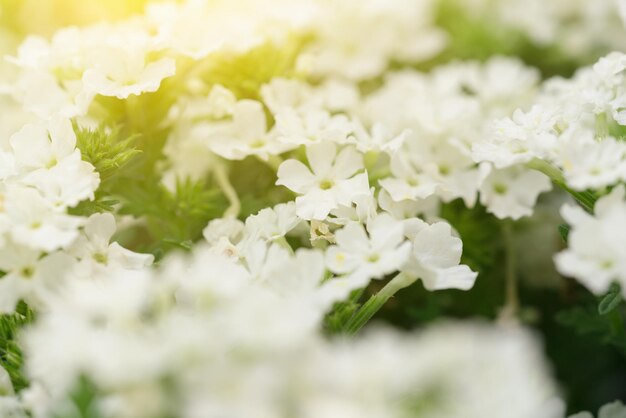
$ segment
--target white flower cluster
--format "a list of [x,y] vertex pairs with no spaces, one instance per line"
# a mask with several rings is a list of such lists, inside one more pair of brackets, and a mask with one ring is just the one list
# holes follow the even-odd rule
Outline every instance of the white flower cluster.
[[[151,3],[144,14],[121,22],[61,29],[50,39],[29,36],[9,59],[11,79],[0,87],[1,107],[13,120],[0,128],[0,314],[12,314],[22,301],[37,313],[35,322],[19,336],[30,386],[15,394],[9,375],[0,367],[0,416],[46,418],[75,415],[71,393],[82,385],[95,387],[93,406],[103,418],[298,417],[563,418],[565,408],[534,336],[521,328],[448,322],[408,336],[382,328],[354,341],[323,335],[327,316],[362,293],[372,280],[389,280],[381,292],[350,317],[347,329],[357,331],[381,303],[418,280],[427,291],[472,289],[478,275],[462,259],[463,244],[456,230],[442,218],[441,206],[458,200],[468,209],[480,204],[497,218],[515,220],[531,215],[540,194],[551,190],[553,182],[584,201],[586,209],[566,204],[561,213],[570,225],[569,246],[554,258],[560,273],[577,278],[594,293],[603,295],[616,280],[626,296],[626,168],[626,55],[614,52],[569,79],[541,80],[540,72],[511,57],[495,56],[485,61],[451,61],[427,71],[415,69],[444,50],[449,39],[435,24],[435,0],[274,0],[271,5],[253,0],[188,1]],[[221,188],[229,206],[222,217],[211,220],[202,232],[203,242],[185,243],[191,254],[168,254],[154,266],[154,255],[133,252],[114,241],[124,211],[113,205],[108,212],[77,215],[81,203],[97,200],[103,177],[77,146],[77,133],[84,127],[119,123],[150,132],[141,143],[156,159],[150,180],[172,192],[183,182],[209,179]],[[272,172],[272,190],[286,195],[246,218],[233,180],[242,162],[252,160]],[[556,1],[541,20],[517,23],[546,44],[561,35],[564,5]],[[617,417],[617,403],[600,410],[600,418]],[[579,1],[571,14],[589,16]],[[259,49],[276,55],[254,60]],[[142,216],[130,222],[147,224]]]
[[598,189],[626,180],[626,169],[624,161],[626,150],[626,144],[620,141],[621,127],[626,121],[624,114],[623,93],[626,86],[626,55],[615,52],[601,59],[593,67],[580,69],[572,80],[556,78],[546,82],[534,106],[528,111],[517,110],[512,117],[495,122],[492,135],[474,147],[475,158],[492,162],[498,167],[506,167],[516,164],[527,163],[535,159],[541,159],[548,162],[560,170],[567,186],[575,190]]
[[324,280],[323,253],[316,250],[298,250],[294,255],[281,246],[265,240],[250,241],[245,228],[237,246],[223,234],[217,239],[216,230],[227,231],[232,239],[238,230],[213,224],[204,234],[215,242],[198,246],[192,255],[171,257],[154,272],[129,270],[98,280],[72,282],[42,319],[24,335],[23,342],[28,361],[27,374],[37,384],[22,393],[20,399],[8,398],[5,409],[18,402],[36,412],[35,416],[47,417],[53,407],[64,410],[63,398],[80,376],[86,376],[106,393],[96,404],[105,417],[154,417],[170,408],[176,416],[201,418],[213,416],[244,417],[322,416],[343,417],[404,417],[416,413],[428,417],[481,417],[495,412],[513,417],[557,417],[560,410],[553,381],[548,377],[534,337],[518,329],[495,328],[482,324],[468,325],[447,324],[410,337],[379,330],[354,343],[342,340],[328,342],[318,334],[323,313],[347,291],[340,279]]
[[[441,67],[429,74],[406,70],[388,74],[382,86],[364,97],[354,83],[332,78],[315,87],[299,81],[277,78],[261,87],[261,101],[247,99],[239,100],[221,85],[214,86],[206,99],[186,98],[175,108],[178,119],[165,151],[172,163],[170,176],[181,175],[202,176],[216,163],[211,153],[230,160],[256,156],[273,164],[279,155],[304,145],[310,169],[294,159],[286,161],[278,167],[278,183],[301,195],[296,199],[297,214],[304,219],[324,220],[332,211],[351,204],[364,204],[371,192],[368,177],[378,179],[382,190],[379,195],[381,207],[402,217],[423,213],[440,201],[447,202],[460,198],[470,207],[474,205],[480,191],[480,201],[497,217],[517,219],[530,214],[538,195],[551,188],[548,178],[539,173],[520,170],[516,168],[495,169],[489,164],[478,165],[472,158],[472,145],[483,140],[492,118],[509,114],[518,107],[527,105],[533,98],[539,79],[537,72],[512,59],[496,57],[484,65],[475,62],[457,63]],[[265,109],[270,112],[273,126],[269,129]]]
[[111,214],[95,215],[88,218],[70,215],[66,212],[83,200],[93,198],[99,183],[99,176],[92,165],[81,160],[81,153],[76,147],[76,138],[70,121],[66,119],[54,119],[34,124],[28,124],[11,136],[6,150],[0,151],[3,164],[0,180],[0,268],[4,273],[0,285],[0,312],[7,313],[12,312],[21,298],[37,309],[45,306],[49,293],[63,280],[66,272],[79,264],[88,270],[95,269],[97,264],[107,265],[117,263],[130,267],[150,264],[150,256],[137,255],[114,244],[109,247],[109,240],[115,231],[115,222]]
[[[593,67],[580,69],[573,78],[568,80],[557,78],[549,80],[545,83],[532,108],[526,111],[516,110],[512,116],[493,122],[491,133],[473,147],[474,158],[478,161],[488,161],[502,169],[523,164],[538,169],[580,197],[587,211],[594,211],[594,192],[601,193],[626,181],[626,144],[623,140],[626,122],[624,115],[626,95],[626,54],[614,52],[602,58]],[[562,208],[563,217],[571,225],[570,248],[556,256],[556,266],[561,273],[578,279],[595,294],[604,295],[613,281],[619,281],[626,290],[624,272],[623,233],[625,225],[624,186],[618,186],[595,203],[595,213],[589,214],[579,207],[567,205]]]

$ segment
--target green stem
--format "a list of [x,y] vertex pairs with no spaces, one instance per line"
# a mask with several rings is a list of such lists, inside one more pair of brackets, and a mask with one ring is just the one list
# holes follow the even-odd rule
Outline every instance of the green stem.
[[224,214],[224,217],[231,217],[235,218],[240,214],[241,206],[240,201],[237,194],[228,177],[225,167],[222,163],[217,163],[213,168],[216,180],[230,204]]
[[401,272],[392,279],[375,295],[368,300],[344,326],[344,332],[349,335],[355,335],[381,308],[392,296],[400,290],[409,286],[418,279],[407,274],[402,272]]
[[590,213],[593,213],[594,206],[597,198],[594,193],[587,191],[576,191],[567,186],[563,173],[557,168],[543,160],[536,158],[526,164],[527,167],[543,173],[549,177],[553,182],[563,189],[576,199],[583,208]]
[[518,315],[520,305],[519,300],[518,287],[516,271],[516,264],[513,234],[512,223],[510,222],[505,222],[502,226],[502,233],[504,241],[505,251],[505,304],[500,314],[500,319],[504,321],[515,321]]

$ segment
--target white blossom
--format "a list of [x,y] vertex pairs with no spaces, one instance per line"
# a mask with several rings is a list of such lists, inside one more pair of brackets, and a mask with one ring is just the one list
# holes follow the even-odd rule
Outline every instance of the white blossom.
[[601,198],[596,202],[594,214],[586,213],[582,208],[567,204],[562,207],[561,214],[571,228],[568,237],[568,248],[555,256],[555,263],[560,273],[577,279],[595,294],[601,295],[607,292],[611,283],[616,281],[622,284],[622,288],[626,288],[623,283],[626,283],[626,258],[623,232],[626,227],[626,208],[624,187],[620,186],[613,189],[611,193]]
[[360,195],[369,194],[368,176],[364,173],[357,174],[363,167],[362,155],[349,146],[338,151],[337,146],[331,142],[325,142],[307,147],[306,153],[310,169],[297,160],[288,160],[282,163],[278,170],[278,179],[276,184],[284,186],[301,195],[296,198],[296,212],[301,218],[323,220],[334,209],[342,205],[350,205],[354,198]]
[[374,278],[381,278],[385,275],[401,269],[408,259],[411,246],[405,239],[403,222],[395,220],[387,214],[380,214],[367,222],[367,232],[361,223],[351,222],[335,233],[336,245],[329,247],[326,253],[326,262],[330,270],[337,274],[349,275],[359,280]]
[[507,218],[518,219],[522,217],[531,215],[539,194],[551,190],[551,183],[548,177],[541,173],[534,171],[526,170],[520,167],[512,167],[505,169],[494,169],[486,178],[480,188],[480,202],[486,207],[488,212],[492,213],[499,218]]

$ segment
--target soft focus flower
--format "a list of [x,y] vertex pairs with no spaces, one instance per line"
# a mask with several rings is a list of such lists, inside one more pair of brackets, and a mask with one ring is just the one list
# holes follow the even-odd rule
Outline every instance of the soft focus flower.
[[278,170],[277,185],[283,185],[302,196],[296,197],[296,212],[302,219],[315,219],[322,220],[334,209],[341,205],[350,205],[355,197],[369,193],[369,187],[366,173],[357,174],[363,167],[362,155],[351,147],[346,147],[338,151],[337,146],[331,142],[325,142],[307,147],[307,157],[310,169],[300,162],[295,160],[289,160],[282,163]]

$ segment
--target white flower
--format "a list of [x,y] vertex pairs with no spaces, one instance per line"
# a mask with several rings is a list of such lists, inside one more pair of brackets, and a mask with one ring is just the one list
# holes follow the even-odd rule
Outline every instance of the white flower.
[[240,253],[239,245],[245,237],[245,224],[237,219],[227,218],[220,218],[210,221],[203,231],[203,236],[214,251],[228,257],[238,258]]
[[622,284],[622,293],[626,296],[626,234],[626,207],[624,186],[618,186],[610,194],[601,198],[596,202],[594,214],[588,214],[579,206],[564,205],[561,210],[561,214],[570,226],[568,241],[569,247],[555,256],[555,262],[558,270],[561,274],[575,278],[596,295],[601,295],[607,292],[611,283],[616,281]]
[[294,148],[294,145],[278,142],[273,132],[268,132],[266,118],[262,104],[257,101],[245,99],[237,102],[234,106],[231,120],[213,122],[197,125],[197,135],[206,137],[208,149],[227,159],[239,160],[251,155],[256,155],[265,160],[271,155],[277,155]]
[[23,105],[25,110],[33,113],[39,117],[46,119],[59,116],[69,118],[86,114],[93,97],[83,90],[82,82],[70,81],[61,84],[55,76],[46,71],[29,69],[21,72],[17,81],[11,88],[14,96]]
[[0,280],[0,312],[5,313],[13,312],[19,300],[23,299],[34,308],[41,307],[46,301],[49,296],[49,292],[61,283],[67,270],[72,267],[72,258],[62,253],[55,253],[42,257],[41,252],[13,243],[9,243],[0,252],[0,269],[6,273]]
[[331,6],[323,8],[321,17],[317,21],[316,32],[317,36],[310,49],[309,55],[304,57],[314,75],[335,75],[354,80],[361,80],[375,77],[383,71],[392,59],[404,61],[417,61],[430,58],[442,50],[446,42],[444,33],[432,26],[433,10],[431,1],[397,1],[391,2],[380,0],[369,1],[365,3],[352,0],[339,3],[330,3]]
[[116,230],[116,225],[114,216],[109,213],[92,214],[87,220],[81,235],[67,250],[68,254],[72,255],[82,261],[82,267],[92,272],[101,267],[132,269],[138,269],[149,266],[153,261],[154,257],[149,254],[141,254],[133,252],[122,247],[117,242],[109,243]]
[[236,219],[226,218],[219,218],[211,221],[209,223],[203,230],[203,236],[208,243],[212,245],[218,242],[221,238],[226,237],[235,244],[241,240],[244,230],[244,223]]
[[561,116],[557,110],[543,105],[535,105],[528,112],[524,112],[520,109],[516,110],[511,118],[507,118],[493,122],[490,134],[485,141],[478,142],[473,145],[472,152],[475,162],[488,161],[493,163],[497,169],[528,162],[535,158],[543,158],[556,148],[560,129]]
[[551,190],[551,183],[548,177],[541,173],[520,167],[513,167],[505,169],[494,169],[486,178],[480,188],[480,203],[486,207],[488,212],[492,213],[500,219],[509,218],[516,220],[522,217],[531,215],[537,199],[540,193]]
[[385,152],[392,155],[399,151],[411,133],[410,129],[406,129],[398,133],[392,132],[387,126],[380,123],[376,123],[368,130],[359,119],[353,118],[350,122],[349,131],[345,138],[340,140],[341,143],[354,145],[359,151],[364,153],[371,152]]
[[393,154],[390,164],[391,171],[394,177],[385,178],[379,181],[382,188],[387,191],[394,201],[413,200],[425,199],[434,194],[437,188],[437,182],[417,168],[418,164],[409,157],[403,153]]
[[73,207],[83,200],[94,198],[94,193],[100,182],[99,175],[91,164],[82,160],[80,151],[76,147],[76,138],[70,121],[65,119],[55,119],[46,124],[34,124],[26,125],[11,137],[10,142],[14,155],[15,167],[22,176],[19,181],[27,185],[35,187],[53,204],[60,207]]
[[123,100],[132,95],[139,95],[145,92],[154,92],[159,88],[162,80],[173,75],[175,71],[175,61],[170,58],[165,58],[152,62],[146,62],[145,51],[138,48],[124,48],[120,45],[111,48],[104,47],[96,48],[88,53],[89,65],[83,75],[82,80],[86,91],[105,96],[113,96]]
[[310,109],[322,109],[324,104],[320,102],[320,95],[315,95],[311,86],[303,81],[277,77],[261,87],[261,95],[265,104],[274,115],[279,114],[283,111],[289,111],[293,109],[301,110]]
[[234,113],[237,100],[235,95],[229,90],[220,84],[217,84],[212,87],[207,100],[208,115],[215,119],[221,119],[229,116]]
[[412,248],[411,257],[404,271],[413,276],[421,279],[425,288],[429,290],[456,289],[468,290],[473,287],[477,274],[471,270],[468,266],[459,264],[462,252],[462,240],[452,235],[452,230],[449,224],[444,222],[437,222],[430,225],[416,218],[405,221],[406,234],[412,242]]
[[344,225],[352,221],[354,221],[365,224],[367,223],[376,216],[378,206],[374,195],[375,189],[371,187],[370,194],[356,196],[350,205],[341,205],[337,208],[332,210],[329,219],[333,224]]
[[382,278],[387,274],[400,270],[408,259],[411,248],[411,244],[405,240],[403,223],[394,219],[389,214],[381,214],[370,220],[367,225],[367,232],[360,222],[350,222],[340,230],[335,232],[336,245],[328,248],[326,254],[326,262],[330,270],[336,274],[349,275],[360,280],[367,280],[371,278]]
[[577,140],[572,140],[559,149],[559,154],[556,158],[556,163],[563,168],[563,173],[568,186],[575,190],[597,189],[614,184],[621,180],[626,180],[626,144],[611,137],[607,137],[599,141],[579,133]]
[[278,170],[276,185],[283,185],[302,196],[296,198],[296,214],[306,220],[314,219],[321,220],[325,219],[331,211],[342,205],[350,205],[354,198],[360,195],[369,194],[367,173],[355,174],[363,168],[363,160],[361,154],[351,147],[343,148],[338,154],[336,145],[330,141],[308,146],[306,152],[311,171],[302,163],[296,160],[288,160],[282,163]]
[[77,152],[80,157],[80,152],[76,150],[76,138],[70,121],[66,119],[57,119],[50,122],[47,127],[45,124],[32,124],[26,125],[18,132],[13,135],[10,140],[11,147],[14,153],[17,167],[23,172],[27,173],[38,169],[47,168],[51,168],[62,162]]
[[398,201],[394,201],[386,190],[382,189],[379,193],[378,198],[378,204],[380,208],[387,212],[397,219],[406,219],[415,217],[419,214],[423,214],[427,217],[434,217],[440,212],[440,201],[438,197],[433,195],[425,199],[417,200],[412,200],[410,199]]
[[245,226],[248,234],[262,238],[269,241],[283,237],[292,230],[298,226],[302,221],[296,215],[295,202],[288,202],[283,204],[279,204],[272,208],[267,208],[263,209],[256,214],[248,217],[245,222]]
[[319,250],[298,249],[292,257],[286,249],[274,244],[269,249],[262,270],[262,282],[283,298],[286,307],[293,305],[297,307],[299,316],[309,310],[311,324],[303,323],[303,326],[316,326],[327,311],[331,308],[333,304],[346,298],[350,292],[357,287],[350,281],[332,278],[324,282],[325,271],[324,254]]
[[357,142],[353,135],[360,127],[345,114],[339,114],[333,115],[328,111],[320,109],[310,109],[284,108],[274,115],[276,121],[275,130],[278,140],[286,144],[297,145],[309,145],[322,142],[334,142],[340,144],[352,143]]
[[[178,5],[173,3],[157,4],[151,5],[147,10],[149,20],[157,30],[156,38],[158,42],[180,54],[199,60],[210,54],[222,51],[235,52],[243,52],[261,43],[265,39],[257,33],[259,24],[259,16],[252,12],[250,8],[260,13],[259,6],[255,3],[248,2],[246,6],[239,5],[242,9],[235,8],[228,2],[209,3],[193,1]],[[240,12],[247,9],[247,13]]]
[[38,191],[32,188],[16,187],[10,187],[4,197],[4,213],[0,212],[0,219],[4,218],[10,227],[8,233],[15,242],[32,248],[50,251],[66,247],[78,237],[78,228],[83,224],[83,219],[65,214],[52,207],[48,201],[42,197]]

